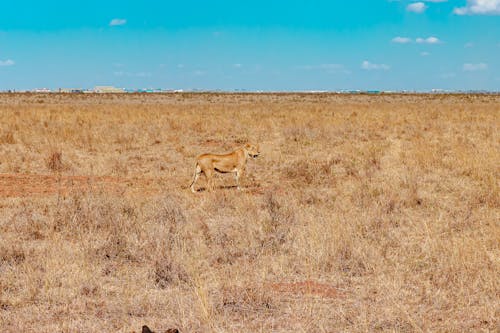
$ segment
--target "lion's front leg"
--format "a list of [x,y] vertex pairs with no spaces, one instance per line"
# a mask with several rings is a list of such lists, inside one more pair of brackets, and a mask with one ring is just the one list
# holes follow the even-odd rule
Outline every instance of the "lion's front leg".
[[240,178],[242,175],[244,170],[242,169],[237,169],[235,177],[237,186],[238,191],[239,190],[241,190],[240,183]]

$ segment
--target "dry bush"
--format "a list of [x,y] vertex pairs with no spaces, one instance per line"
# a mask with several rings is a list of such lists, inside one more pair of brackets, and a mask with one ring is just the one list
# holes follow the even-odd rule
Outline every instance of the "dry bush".
[[317,161],[308,159],[302,159],[298,161],[291,162],[282,169],[286,178],[293,181],[296,186],[324,185],[331,184],[335,181],[335,174],[334,169],[335,165],[339,164],[341,160],[333,158],[321,161]]
[[52,152],[47,159],[46,165],[49,170],[59,172],[57,171],[62,171],[64,167],[62,160],[62,152]]
[[43,213],[39,211],[36,207],[28,202],[21,202],[10,217],[7,219],[8,223],[5,227],[6,231],[12,231],[16,233],[20,239],[29,240],[40,240],[46,238],[51,231],[51,224],[49,224]]
[[186,222],[186,217],[180,206],[180,200],[174,197],[166,197],[161,200],[159,204],[159,208],[155,217],[155,222],[162,225],[167,226],[172,233],[174,233],[178,227]]
[[248,285],[244,287],[233,286],[223,286],[217,296],[215,302],[216,311],[223,315],[244,315],[250,312],[271,312],[277,308],[278,306],[272,296],[262,286],[254,285]]
[[174,260],[172,255],[167,251],[163,252],[160,252],[158,256],[155,260],[153,266],[153,273],[152,273],[154,281],[158,288],[165,289],[175,284],[184,283],[189,283],[190,281],[188,273],[185,270],[182,265]]
[[262,225],[263,237],[261,241],[264,248],[268,248],[272,251],[278,251],[281,245],[283,245],[287,240],[288,234],[290,230],[296,222],[295,212],[288,201],[286,197],[279,197],[272,192],[269,192],[265,195],[263,205],[269,216],[268,218],[261,221]]
[[131,216],[130,211],[120,203],[108,198],[105,194],[91,192],[83,195],[77,193],[73,193],[60,201],[54,221],[54,229],[65,234],[69,237],[73,237],[77,236],[82,237],[89,233],[97,233],[108,232],[112,234],[119,227],[125,227],[125,225],[119,225],[125,216]]
[[179,200],[174,197],[165,197],[156,205],[157,209],[152,221],[157,231],[158,232],[147,240],[145,245],[149,254],[148,258],[152,263],[153,268],[151,274],[154,281],[158,287],[163,289],[168,287],[173,284],[190,283],[190,277],[182,262],[182,246],[183,230],[187,222],[186,217],[179,205]]
[[0,251],[0,265],[7,265],[11,264],[14,265],[18,265],[24,261],[26,257],[26,253],[20,244],[16,244],[15,243],[7,247],[6,244],[1,244]]
[[0,144],[15,144],[16,142],[14,135],[11,131],[8,131],[3,133],[0,136]]

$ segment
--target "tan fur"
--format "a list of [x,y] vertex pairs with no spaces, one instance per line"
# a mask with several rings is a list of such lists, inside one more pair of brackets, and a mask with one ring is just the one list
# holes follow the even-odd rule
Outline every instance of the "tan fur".
[[194,185],[201,173],[203,173],[206,177],[209,191],[213,189],[213,183],[212,179],[214,172],[227,173],[235,173],[235,177],[238,190],[240,190],[239,180],[244,171],[248,157],[256,157],[260,154],[258,145],[246,144],[246,145],[230,153],[220,155],[218,154],[206,154],[200,155],[197,159],[193,180],[190,186],[192,192],[195,193]]

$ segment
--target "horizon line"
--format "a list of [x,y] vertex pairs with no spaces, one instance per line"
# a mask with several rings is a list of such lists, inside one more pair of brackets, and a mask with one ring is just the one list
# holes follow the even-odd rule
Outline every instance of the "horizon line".
[[317,94],[407,94],[462,94],[466,93],[475,94],[500,94],[500,90],[471,89],[463,90],[457,89],[449,90],[445,89],[413,90],[406,89],[400,90],[383,90],[371,89],[363,90],[359,89],[325,90],[262,90],[240,89],[227,90],[225,89],[199,89],[195,88],[191,89],[130,89],[126,88],[120,91],[98,91],[90,89],[82,89],[79,91],[69,91],[36,89],[8,89],[0,90],[0,94],[90,94],[147,94],[202,93],[253,94],[298,94],[302,93]]

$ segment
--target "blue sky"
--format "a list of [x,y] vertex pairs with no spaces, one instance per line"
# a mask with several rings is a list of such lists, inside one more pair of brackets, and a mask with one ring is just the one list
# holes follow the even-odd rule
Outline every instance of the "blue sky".
[[186,1],[77,0],[71,1],[5,1],[0,4],[0,90],[69,87],[90,88],[96,85],[112,85],[128,88],[138,88],[284,90],[382,89],[387,90],[471,89],[500,90],[500,0],[435,0],[431,1],[379,0],[351,1],[320,0]]

